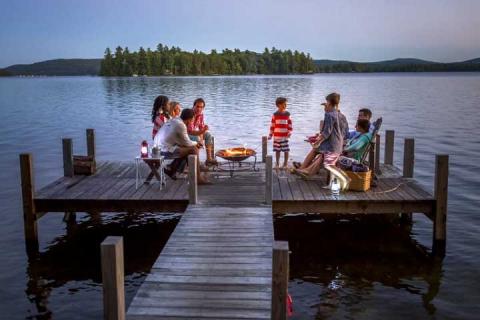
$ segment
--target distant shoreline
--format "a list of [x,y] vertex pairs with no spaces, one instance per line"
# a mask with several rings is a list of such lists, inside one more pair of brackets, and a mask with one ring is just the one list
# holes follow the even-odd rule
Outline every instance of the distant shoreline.
[[87,74],[81,75],[78,74],[74,75],[16,75],[0,76],[0,79],[5,78],[50,78],[73,77],[85,77],[100,78],[113,79],[117,78],[121,79],[136,78],[142,79],[143,78],[191,78],[214,77],[266,77],[270,76],[274,77],[289,76],[304,76],[327,75],[364,75],[369,74],[373,75],[378,74],[387,74],[391,75],[396,74],[400,75],[403,74],[441,74],[448,73],[455,74],[453,73],[466,74],[476,74],[480,73],[480,70],[474,70],[472,71],[387,71],[365,72],[321,72],[305,74],[243,74],[231,75],[227,74],[223,75],[171,75],[149,76],[104,76]]
[[[480,58],[473,59],[461,62],[441,63],[416,59],[406,58],[385,61],[373,62],[357,62],[334,60],[314,60],[315,66],[315,71],[308,73],[268,73],[264,74],[250,73],[226,74],[205,74],[199,75],[195,74],[155,75],[150,76],[163,76],[167,77],[174,76],[190,77],[195,76],[226,76],[233,75],[240,76],[263,75],[282,75],[323,74],[334,73],[338,74],[379,73],[424,73],[429,72],[433,73],[444,72],[461,72],[465,73],[480,72]],[[55,59],[29,64],[24,64],[14,65],[4,68],[0,68],[0,77],[43,76],[99,76],[102,59]]]

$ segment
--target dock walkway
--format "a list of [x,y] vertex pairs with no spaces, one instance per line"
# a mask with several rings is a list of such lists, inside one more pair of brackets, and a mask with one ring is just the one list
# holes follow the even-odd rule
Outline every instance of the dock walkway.
[[128,308],[127,319],[183,319],[204,318],[227,319],[270,319],[272,264],[273,227],[271,207],[231,207],[189,206],[132,302]]

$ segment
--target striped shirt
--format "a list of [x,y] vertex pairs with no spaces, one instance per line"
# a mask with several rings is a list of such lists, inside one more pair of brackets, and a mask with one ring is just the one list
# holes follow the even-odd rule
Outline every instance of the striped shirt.
[[282,112],[278,111],[273,114],[271,121],[270,132],[269,136],[275,139],[287,139],[291,134],[293,129],[289,111]]

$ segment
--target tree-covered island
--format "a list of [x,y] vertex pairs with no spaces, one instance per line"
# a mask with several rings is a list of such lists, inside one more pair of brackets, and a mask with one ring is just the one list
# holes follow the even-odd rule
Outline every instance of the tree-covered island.
[[169,47],[159,43],[155,51],[141,47],[136,51],[130,51],[127,47],[123,48],[118,46],[113,54],[108,47],[101,62],[100,76],[122,76],[143,75],[150,76],[173,75],[230,75],[253,74],[299,74],[314,73],[316,69],[315,63],[309,54],[297,51],[272,49],[265,48],[264,52],[260,54],[252,51],[235,49],[225,49],[220,52],[212,49],[209,54],[196,50],[192,52],[185,51],[175,46]]

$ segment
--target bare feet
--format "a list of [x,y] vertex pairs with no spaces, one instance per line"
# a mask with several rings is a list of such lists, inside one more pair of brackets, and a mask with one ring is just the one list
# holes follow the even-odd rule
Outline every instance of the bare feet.
[[287,170],[288,168],[288,164],[286,163],[282,166],[282,170]]
[[309,173],[302,169],[295,169],[294,173],[298,174],[299,175],[303,178],[307,178],[311,175]]
[[212,182],[204,175],[199,175],[199,176],[197,181],[198,185],[205,185],[212,184]]

